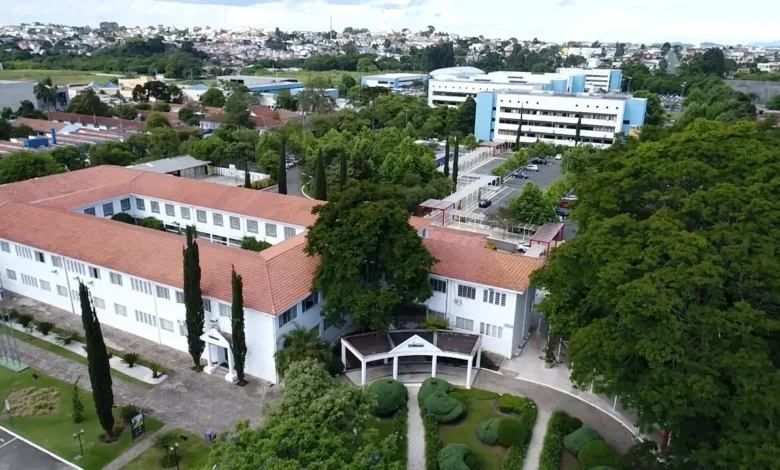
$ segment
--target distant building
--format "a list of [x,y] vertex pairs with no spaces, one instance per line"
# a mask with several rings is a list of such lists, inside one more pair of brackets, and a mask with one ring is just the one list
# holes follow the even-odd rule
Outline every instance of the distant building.
[[220,82],[224,83],[228,82],[241,84],[247,87],[253,93],[268,93],[277,94],[283,90],[293,90],[305,88],[305,85],[294,78],[276,77],[251,76],[247,75],[230,75],[228,76],[221,76],[217,77]]
[[428,81],[428,74],[397,73],[388,73],[390,74],[374,75],[369,75],[361,77],[361,86],[378,87],[390,88],[396,90],[411,87]]
[[190,101],[200,101],[203,95],[209,88],[207,85],[199,84],[188,87],[182,88],[182,94]]
[[178,157],[162,159],[130,166],[127,168],[143,171],[151,171],[156,173],[165,174],[191,179],[199,179],[208,176],[208,166],[211,162],[197,159],[189,155],[184,155]]
[[[35,95],[34,88],[37,83],[30,81],[20,81],[0,80],[0,109],[8,107],[15,111],[20,107],[21,102],[26,100],[31,102],[37,110],[43,107],[38,101]],[[58,87],[57,92],[58,100],[57,107],[62,108],[67,107],[69,100],[67,87]]]
[[761,63],[757,64],[757,69],[758,67],[759,71],[766,72],[773,72],[780,71],[780,63],[774,62],[776,63]]

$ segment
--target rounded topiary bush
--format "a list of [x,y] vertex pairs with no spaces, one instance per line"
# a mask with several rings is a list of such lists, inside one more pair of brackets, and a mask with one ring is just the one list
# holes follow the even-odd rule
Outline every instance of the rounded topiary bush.
[[461,402],[461,403],[468,404],[468,398],[462,393],[458,391],[454,391],[449,393],[450,396],[455,399]]
[[580,450],[588,443],[592,441],[601,441],[603,440],[599,433],[591,428],[583,427],[578,429],[564,437],[564,447],[568,450],[576,455],[579,455]]
[[467,445],[461,444],[449,444],[439,451],[438,458],[439,470],[478,470],[481,466],[478,460]]
[[583,423],[579,418],[573,417],[570,416],[568,426],[569,432],[573,432],[583,427]]
[[583,446],[578,455],[578,459],[583,470],[588,470],[600,467],[618,467],[620,456],[612,446],[601,440],[592,440]]
[[450,393],[453,389],[453,386],[448,382],[438,378],[428,378],[423,383],[418,393],[418,402],[422,405],[429,396],[436,392]]
[[477,434],[480,440],[484,443],[490,445],[494,445],[498,443],[499,431],[499,418],[492,418],[481,423],[478,429]]
[[461,402],[451,397],[445,392],[438,391],[429,395],[425,400],[422,405],[425,410],[431,413],[435,420],[440,423],[449,423],[454,421],[461,417],[466,412],[466,406]]
[[530,436],[531,430],[526,427],[520,420],[512,418],[505,417],[499,419],[498,428],[498,442],[504,447],[508,448],[514,446],[522,447],[526,444]]
[[379,416],[387,416],[393,414],[406,406],[408,395],[406,387],[401,383],[392,379],[382,379],[372,383],[369,387],[369,391],[377,397],[377,406],[374,412]]

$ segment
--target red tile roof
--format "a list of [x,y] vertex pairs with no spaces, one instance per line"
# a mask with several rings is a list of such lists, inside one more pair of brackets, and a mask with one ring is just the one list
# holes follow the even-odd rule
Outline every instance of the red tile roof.
[[433,226],[429,228],[428,234],[428,238],[455,244],[462,244],[481,248],[485,248],[488,242],[485,234],[441,227],[439,226]]
[[97,126],[104,126],[110,128],[135,129],[143,129],[144,123],[139,121],[120,119],[119,118],[84,115],[74,113],[56,112],[49,112],[48,115],[50,120],[62,121],[72,123],[90,124]]
[[66,123],[60,123],[51,121],[27,118],[17,118],[12,124],[14,127],[27,126],[40,133],[49,133],[53,128],[57,133],[69,124]]

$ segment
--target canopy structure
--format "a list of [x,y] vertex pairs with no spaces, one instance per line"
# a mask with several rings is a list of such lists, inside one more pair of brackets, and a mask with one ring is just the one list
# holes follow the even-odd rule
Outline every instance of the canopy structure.
[[399,330],[386,333],[373,332],[345,337],[341,338],[341,361],[346,365],[346,350],[351,352],[361,361],[361,385],[366,385],[366,373],[367,363],[381,360],[386,361],[392,358],[393,364],[393,379],[398,380],[398,362],[400,357],[419,356],[430,356],[432,364],[431,371],[431,377],[436,377],[437,365],[437,357],[443,357],[463,360],[467,362],[466,373],[466,388],[470,388],[472,381],[472,369],[476,355],[476,369],[481,367],[482,340],[480,335],[441,330],[432,331],[420,330]]
[[546,248],[545,252],[549,254],[551,246],[553,247],[557,246],[557,243],[563,241],[564,235],[564,223],[546,223],[531,237],[530,244],[531,248],[537,245],[542,245]]

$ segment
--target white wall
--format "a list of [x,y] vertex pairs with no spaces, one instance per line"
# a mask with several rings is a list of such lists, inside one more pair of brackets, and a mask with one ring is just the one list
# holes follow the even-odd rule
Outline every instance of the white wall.
[[35,108],[40,107],[34,93],[34,87],[35,83],[31,82],[15,82],[7,81],[5,82],[0,82],[0,109],[4,107],[9,107],[16,111],[19,107],[22,101],[26,100],[31,101]]

